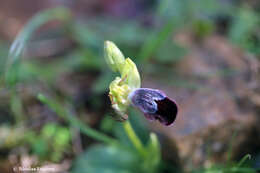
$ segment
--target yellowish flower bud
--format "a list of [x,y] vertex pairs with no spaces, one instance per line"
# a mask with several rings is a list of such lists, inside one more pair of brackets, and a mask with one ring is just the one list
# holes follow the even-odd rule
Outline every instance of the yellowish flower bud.
[[141,82],[139,73],[135,64],[130,58],[125,59],[124,56],[114,43],[110,41],[105,41],[104,46],[105,59],[107,63],[112,70],[116,72],[119,72],[121,76],[120,77],[116,77],[116,79],[110,83],[109,90],[110,88],[109,94],[112,105],[112,106],[118,114],[122,116],[125,114],[130,103],[129,96],[128,98],[129,93],[135,89],[140,88]]
[[125,58],[121,51],[118,48],[113,42],[109,41],[105,41],[104,46],[104,53],[105,59],[107,63],[112,70],[116,72],[117,71],[121,72],[122,67],[124,64]]

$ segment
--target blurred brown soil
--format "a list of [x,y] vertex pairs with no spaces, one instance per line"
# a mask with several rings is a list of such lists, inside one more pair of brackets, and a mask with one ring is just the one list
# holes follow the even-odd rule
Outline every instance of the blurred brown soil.
[[[186,169],[203,165],[208,166],[214,162],[225,163],[228,158],[228,152],[231,145],[232,150],[231,155],[232,159],[240,158],[244,155],[251,154],[256,148],[260,146],[259,110],[260,110],[259,99],[260,80],[259,75],[259,62],[253,57],[232,46],[225,38],[217,35],[213,35],[199,42],[193,38],[191,34],[187,33],[180,33],[174,38],[181,44],[189,48],[190,53],[173,68],[177,68],[178,73],[183,79],[193,81],[199,86],[195,89],[158,84],[153,77],[146,77],[143,86],[147,86],[164,90],[170,97],[175,98],[179,106],[179,113],[175,122],[171,127],[164,127],[157,123],[151,123],[151,128],[164,134],[176,142],[182,162],[185,162]],[[169,82],[175,78],[166,77]]]

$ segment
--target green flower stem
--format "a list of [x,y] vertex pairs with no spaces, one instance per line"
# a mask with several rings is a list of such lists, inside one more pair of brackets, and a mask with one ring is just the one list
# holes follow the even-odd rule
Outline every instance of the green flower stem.
[[66,111],[65,111],[63,107],[56,102],[51,99],[46,98],[44,95],[40,94],[39,93],[38,98],[41,102],[45,104],[56,113],[57,113],[57,115],[61,117],[67,121],[72,125],[79,128],[83,133],[92,138],[97,140],[98,141],[103,142],[108,144],[119,145],[117,140],[110,137],[93,129],[78,119],[77,118]]
[[138,137],[134,131],[128,119],[127,122],[126,120],[123,124],[123,128],[124,126],[125,131],[127,134],[130,140],[139,153],[144,156],[145,154],[145,150],[143,145]]

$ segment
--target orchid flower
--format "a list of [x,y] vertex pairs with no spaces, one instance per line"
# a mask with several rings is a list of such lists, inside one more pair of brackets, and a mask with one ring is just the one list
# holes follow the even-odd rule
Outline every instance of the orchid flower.
[[107,63],[111,70],[115,72],[119,72],[121,76],[114,79],[110,84],[109,89],[109,95],[112,105],[112,107],[121,118],[123,120],[127,119],[127,110],[130,105],[134,106],[142,112],[147,119],[152,120],[159,120],[159,122],[167,126],[172,124],[176,118],[178,110],[177,105],[175,101],[167,97],[165,93],[159,90],[155,89],[145,88],[141,88],[141,82],[140,75],[136,66],[134,62],[129,58],[125,58],[123,54],[113,42],[109,41],[105,41],[104,48],[105,59]]

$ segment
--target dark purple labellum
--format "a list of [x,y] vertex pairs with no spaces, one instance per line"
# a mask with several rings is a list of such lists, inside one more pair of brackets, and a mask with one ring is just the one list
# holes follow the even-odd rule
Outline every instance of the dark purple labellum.
[[130,93],[129,98],[134,106],[138,108],[144,113],[145,117],[151,120],[159,120],[162,124],[167,125],[167,126],[172,124],[176,118],[178,110],[177,104],[172,100],[167,97],[162,91],[154,89],[144,88],[139,88]]

